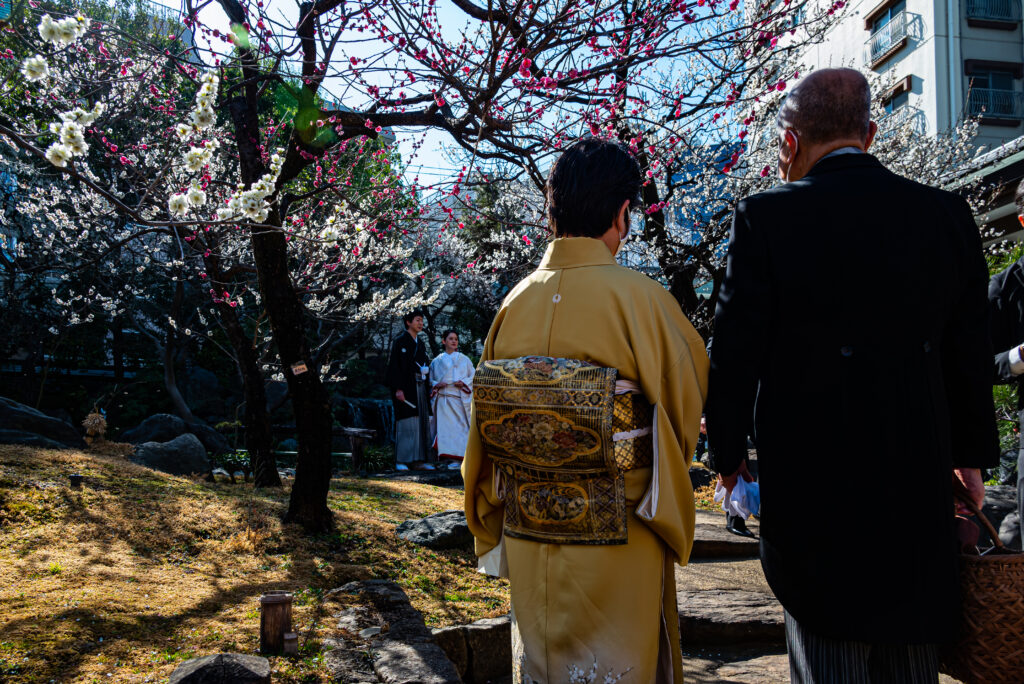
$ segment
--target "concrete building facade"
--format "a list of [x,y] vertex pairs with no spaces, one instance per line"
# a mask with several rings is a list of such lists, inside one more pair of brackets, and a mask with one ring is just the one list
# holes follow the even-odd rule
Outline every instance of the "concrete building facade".
[[978,144],[993,149],[1024,134],[1024,38],[1021,26],[1022,0],[852,0],[837,23],[827,31],[824,41],[807,46],[799,60],[809,68],[850,66],[879,74],[888,87],[878,95],[889,115],[910,119],[922,133],[933,134],[950,130],[966,117],[979,117]]

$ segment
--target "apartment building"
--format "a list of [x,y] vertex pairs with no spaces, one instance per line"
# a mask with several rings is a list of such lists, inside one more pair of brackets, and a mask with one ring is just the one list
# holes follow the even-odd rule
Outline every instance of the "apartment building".
[[878,95],[889,115],[911,120],[922,133],[933,134],[951,129],[966,116],[980,118],[978,144],[993,149],[1024,134],[1024,40],[1021,27],[1022,0],[852,0],[838,23],[829,30],[824,41],[808,46],[800,58],[806,67],[851,66],[881,75],[888,88]]

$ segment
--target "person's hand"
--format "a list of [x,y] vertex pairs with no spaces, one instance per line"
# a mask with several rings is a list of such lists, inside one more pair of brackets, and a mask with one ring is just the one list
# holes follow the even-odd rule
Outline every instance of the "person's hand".
[[458,380],[453,383],[455,387],[459,388],[460,389],[465,389],[465,384],[460,380]]
[[400,389],[395,392],[395,396],[398,401],[403,403],[406,399],[403,390]]
[[753,482],[753,476],[749,473],[745,460],[733,474],[724,476],[719,474],[718,479],[718,483],[722,485],[730,495],[732,490],[741,476],[745,482]]
[[[953,477],[962,485],[979,509],[984,505],[985,489],[980,470],[971,468],[954,468],[953,473]],[[956,508],[957,514],[967,516],[973,514],[967,506],[958,500],[956,500]]]

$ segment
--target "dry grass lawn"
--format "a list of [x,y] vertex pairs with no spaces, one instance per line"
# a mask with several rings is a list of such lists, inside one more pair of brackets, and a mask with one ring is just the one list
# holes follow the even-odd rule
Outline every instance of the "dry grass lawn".
[[[504,614],[509,609],[507,583],[475,573],[475,559],[461,551],[434,552],[402,541],[393,532],[394,525],[406,519],[463,506],[461,492],[424,485],[377,480],[339,479],[332,482],[329,505],[336,513],[337,533],[311,538],[279,521],[287,502],[288,491],[254,491],[249,485],[214,484],[166,475],[133,465],[118,457],[0,445],[0,682],[164,682],[176,665],[189,658],[224,651],[255,653],[258,648],[258,596],[270,589],[294,591],[293,626],[300,635],[300,659],[271,658],[275,682],[327,681],[327,672],[320,655],[320,640],[330,635],[333,600],[325,592],[354,579],[387,578],[399,582],[430,625],[441,626]],[[87,480],[82,491],[69,489],[67,474],[81,472]]]

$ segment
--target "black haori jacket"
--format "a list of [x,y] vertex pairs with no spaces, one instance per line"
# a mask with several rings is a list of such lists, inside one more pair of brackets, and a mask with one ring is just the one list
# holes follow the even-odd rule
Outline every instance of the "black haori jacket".
[[[402,332],[392,343],[387,372],[387,383],[391,392],[391,397],[394,407],[396,420],[418,416],[417,410],[395,399],[395,392],[400,389],[404,392],[405,398],[419,408],[420,401],[417,396],[416,375],[419,371],[419,367],[429,363],[424,344],[418,337],[414,340],[407,332]],[[421,408],[429,413],[429,405]]]
[[991,390],[992,352],[987,330],[987,270],[972,213],[963,199],[892,174],[868,154],[845,154],[820,161],[805,178],[740,201],[735,214],[725,276],[716,312],[707,413],[709,440],[720,470],[731,473],[746,454],[746,429],[753,419],[762,499],[761,554],[766,577],[784,607],[806,628],[829,637],[879,643],[939,643],[955,639],[959,617],[957,558],[953,530],[952,467],[993,467],[999,460]]
[[1013,347],[1024,343],[1024,258],[1020,258],[1006,269],[992,277],[989,283],[990,329],[994,355],[994,382],[998,384],[1016,384],[1018,392],[1018,414],[1019,426],[1024,426],[1024,375],[1014,375],[1011,369],[1009,350]]

